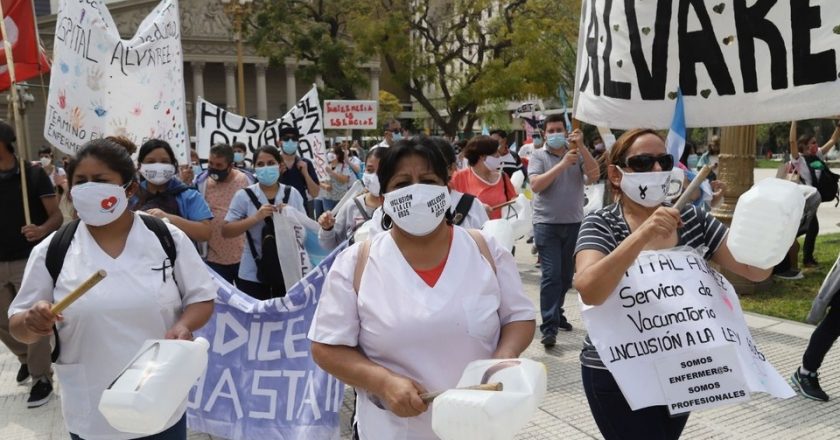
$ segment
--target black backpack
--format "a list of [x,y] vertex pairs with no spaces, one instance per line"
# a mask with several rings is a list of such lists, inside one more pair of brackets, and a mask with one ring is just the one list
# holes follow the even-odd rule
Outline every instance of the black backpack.
[[[251,233],[246,230],[246,235],[251,252],[257,266],[257,278],[262,287],[262,291],[264,298],[284,297],[286,293],[285,281],[283,276],[276,245],[276,238],[274,234],[274,225],[271,217],[267,217],[261,231],[260,241],[262,245],[262,254],[258,256]],[[249,188],[245,188],[245,192],[258,210],[262,206],[255,193]],[[291,192],[291,187],[287,185],[284,190],[282,204],[288,204]]]
[[463,194],[461,198],[455,208],[452,218],[452,225],[460,226],[465,220],[476,198],[475,196],[468,194]]
[[[61,272],[66,255],[81,220],[75,219],[61,226],[50,240],[45,258],[45,265],[52,279],[54,287]],[[177,251],[172,235],[163,220],[149,215],[141,215],[140,217],[148,229],[156,235],[169,261],[170,267],[174,267]],[[54,325],[55,346],[50,357],[54,363],[60,355],[60,342],[57,329]]]
[[[838,193],[838,175],[830,171],[828,165],[821,159],[816,156],[803,156],[806,162],[812,179],[812,185],[816,187],[821,196],[823,202],[831,201],[836,199],[840,200]],[[816,169],[811,166],[813,162],[818,162],[822,164],[821,173],[818,178],[816,174]]]

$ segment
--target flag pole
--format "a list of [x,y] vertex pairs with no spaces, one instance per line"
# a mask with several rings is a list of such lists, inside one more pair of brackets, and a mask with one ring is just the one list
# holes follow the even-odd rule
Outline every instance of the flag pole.
[[[16,137],[22,136],[23,130],[20,109],[20,104],[15,73],[15,69],[12,46],[8,40],[8,35],[5,23],[5,12],[3,9],[2,2],[0,2],[0,32],[2,32],[3,42],[7,63],[11,86],[10,88],[15,126]],[[26,172],[24,156],[29,156],[23,141],[18,144],[18,154],[21,184],[25,222],[29,226],[31,222]]]

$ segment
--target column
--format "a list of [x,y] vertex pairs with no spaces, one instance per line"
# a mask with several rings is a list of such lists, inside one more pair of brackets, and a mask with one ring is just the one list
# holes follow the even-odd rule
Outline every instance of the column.
[[[754,182],[754,175],[756,130],[755,126],[736,126],[722,128],[720,136],[721,142],[721,148],[718,177],[726,186],[723,202],[713,210],[713,215],[726,224],[730,224],[738,198],[745,192],[751,188]],[[772,277],[760,283],[754,283],[728,271],[722,271],[723,275],[730,281],[738,294],[751,294],[768,286],[772,281]]]
[[193,78],[193,98],[192,102],[197,102],[199,97],[204,97],[204,90],[203,71],[205,64],[204,62],[191,62],[191,67]]
[[260,63],[255,64],[256,82],[257,117],[264,120],[268,119],[267,98],[266,73],[267,64]]
[[236,77],[236,63],[224,63],[225,73],[226,106],[227,111],[236,113],[237,107]]
[[372,67],[370,70],[370,99],[377,101],[379,100],[380,77],[381,69],[378,67]]
[[286,81],[286,104],[288,109],[290,109],[297,103],[298,97],[296,89],[296,79],[295,74],[297,63],[292,59],[285,59]]

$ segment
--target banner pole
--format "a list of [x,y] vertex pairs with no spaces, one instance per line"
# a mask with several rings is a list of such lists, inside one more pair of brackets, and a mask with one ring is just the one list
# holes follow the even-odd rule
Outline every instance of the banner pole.
[[[11,86],[10,91],[11,95],[16,136],[20,138],[23,132],[20,108],[20,100],[17,88],[13,51],[7,37],[8,35],[5,23],[5,13],[3,9],[2,2],[0,2],[0,32],[2,32],[3,40]],[[24,162],[28,156],[27,147],[24,142],[18,142],[18,154],[21,182],[21,188],[23,203],[25,221],[26,225],[30,225],[31,221],[26,173]]]

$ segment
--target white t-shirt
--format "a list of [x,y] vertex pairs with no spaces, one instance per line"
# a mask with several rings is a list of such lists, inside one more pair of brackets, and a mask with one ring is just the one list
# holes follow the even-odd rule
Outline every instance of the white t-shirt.
[[[62,299],[99,269],[105,270],[108,276],[63,312],[64,320],[58,324],[61,352],[55,367],[62,389],[62,408],[65,422],[69,431],[89,440],[120,440],[136,438],[137,435],[120,432],[111,427],[97,409],[101,394],[110,385],[147,339],[162,339],[168,329],[174,325],[187,305],[215,299],[217,288],[193,244],[183,232],[172,225],[167,225],[177,248],[176,265],[163,268],[166,255],[156,235],[135,215],[124,251],[115,259],[106,254],[93,239],[84,223],[80,224],[68,249],[61,272],[54,287],[45,263],[46,254],[52,235],[34,248],[27,263],[20,289],[9,309],[9,316],[26,311],[38,301],[43,300],[54,303]],[[182,417],[186,401],[165,426],[170,428]]]
[[[338,255],[326,279],[319,304],[308,336],[310,340],[325,344],[360,347],[369,359],[395,373],[411,378],[430,391],[448,389],[456,385],[466,365],[471,361],[490,358],[497,347],[502,326],[515,321],[535,320],[535,307],[525,294],[513,256],[488,235],[484,235],[497,269],[496,275],[482,255],[476,243],[464,228],[453,227],[454,234],[449,255],[441,276],[434,287],[429,287],[406,261],[390,234],[380,234],[373,239],[358,295],[353,286],[356,261],[360,247],[356,244]],[[431,428],[431,409],[418,417],[401,418],[377,406],[378,398],[359,388],[357,402],[360,439],[366,440],[391,439],[419,440],[437,439]]]

